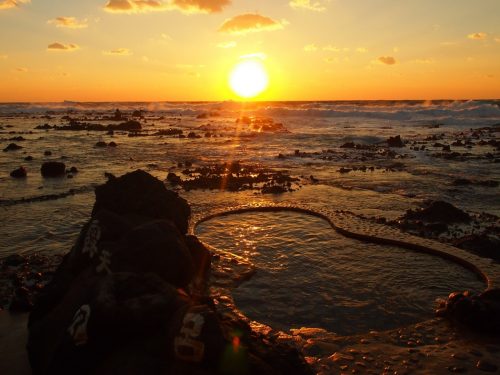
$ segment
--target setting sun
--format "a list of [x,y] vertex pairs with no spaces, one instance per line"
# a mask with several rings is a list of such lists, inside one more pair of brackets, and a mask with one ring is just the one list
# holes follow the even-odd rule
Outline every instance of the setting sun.
[[232,90],[239,96],[243,98],[253,98],[265,90],[268,85],[268,76],[263,64],[258,61],[251,60],[249,61],[243,61],[236,66],[231,73],[229,79],[229,84]]

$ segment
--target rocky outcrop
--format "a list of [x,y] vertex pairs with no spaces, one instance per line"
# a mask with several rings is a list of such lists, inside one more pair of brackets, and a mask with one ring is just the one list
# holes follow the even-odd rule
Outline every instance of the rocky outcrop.
[[414,211],[410,210],[406,213],[405,218],[413,220],[421,220],[425,222],[441,222],[446,224],[451,223],[469,222],[471,220],[470,215],[449,203],[442,201],[433,201],[428,204],[428,206],[420,210]]
[[473,295],[467,291],[465,292],[457,292],[451,293],[446,301],[440,305],[436,313],[439,316],[446,317],[477,330],[489,333],[500,334],[500,289],[490,289],[478,295]]
[[219,312],[207,291],[211,260],[211,253],[195,236],[186,235],[190,213],[190,208],[186,201],[173,192],[166,189],[163,183],[145,172],[139,170],[120,177],[111,177],[107,183],[96,188],[96,199],[90,219],[83,228],[78,239],[57,270],[51,282],[36,302],[29,319],[28,353],[34,374],[70,373],[75,374],[103,374],[112,373],[135,374],[230,374],[253,373],[266,374],[285,373],[290,374],[309,373],[309,368],[296,350],[286,345],[271,342],[254,334],[247,323],[237,317]]

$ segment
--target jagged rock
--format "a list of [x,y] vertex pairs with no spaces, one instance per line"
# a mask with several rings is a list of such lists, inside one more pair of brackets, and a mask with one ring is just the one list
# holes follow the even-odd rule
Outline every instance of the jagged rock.
[[64,163],[60,162],[57,162],[52,161],[48,162],[44,162],[42,165],[41,169],[41,173],[43,177],[59,177],[65,175],[66,167]]
[[3,149],[3,152],[13,151],[18,150],[23,148],[23,147],[18,145],[14,143],[10,143],[8,146]]
[[401,138],[400,135],[398,135],[394,137],[390,137],[387,139],[387,143],[389,147],[394,147],[398,148],[405,147],[404,143]]
[[427,222],[442,222],[448,224],[448,223],[467,222],[471,220],[470,216],[465,212],[457,208],[451,204],[443,201],[432,201],[427,207],[421,210],[415,211],[410,210],[405,214],[406,219],[417,220],[421,220]]

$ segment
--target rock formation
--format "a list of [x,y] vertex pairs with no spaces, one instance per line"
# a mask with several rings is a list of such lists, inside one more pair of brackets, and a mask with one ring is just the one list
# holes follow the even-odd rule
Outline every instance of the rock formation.
[[96,188],[96,199],[91,216],[70,252],[64,257],[51,282],[37,301],[30,315],[28,351],[33,374],[106,374],[110,373],[131,374],[277,374],[297,374],[310,373],[310,369],[296,350],[283,344],[267,340],[252,331],[246,322],[233,314],[224,314],[218,311],[207,290],[212,254],[195,236],[186,235],[190,211],[188,203],[173,192],[166,189],[163,183],[145,172],[139,170],[117,178],[110,178],[107,183]]

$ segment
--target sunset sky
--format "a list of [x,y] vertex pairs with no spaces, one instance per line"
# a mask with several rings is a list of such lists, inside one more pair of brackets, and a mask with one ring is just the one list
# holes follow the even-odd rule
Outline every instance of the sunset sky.
[[500,98],[500,0],[362,0],[164,0],[0,0],[0,101],[122,101],[225,100],[238,98],[228,87],[228,76],[237,63],[247,59],[257,59],[263,63],[269,75],[269,88],[256,99],[264,100],[419,99],[458,98]]

